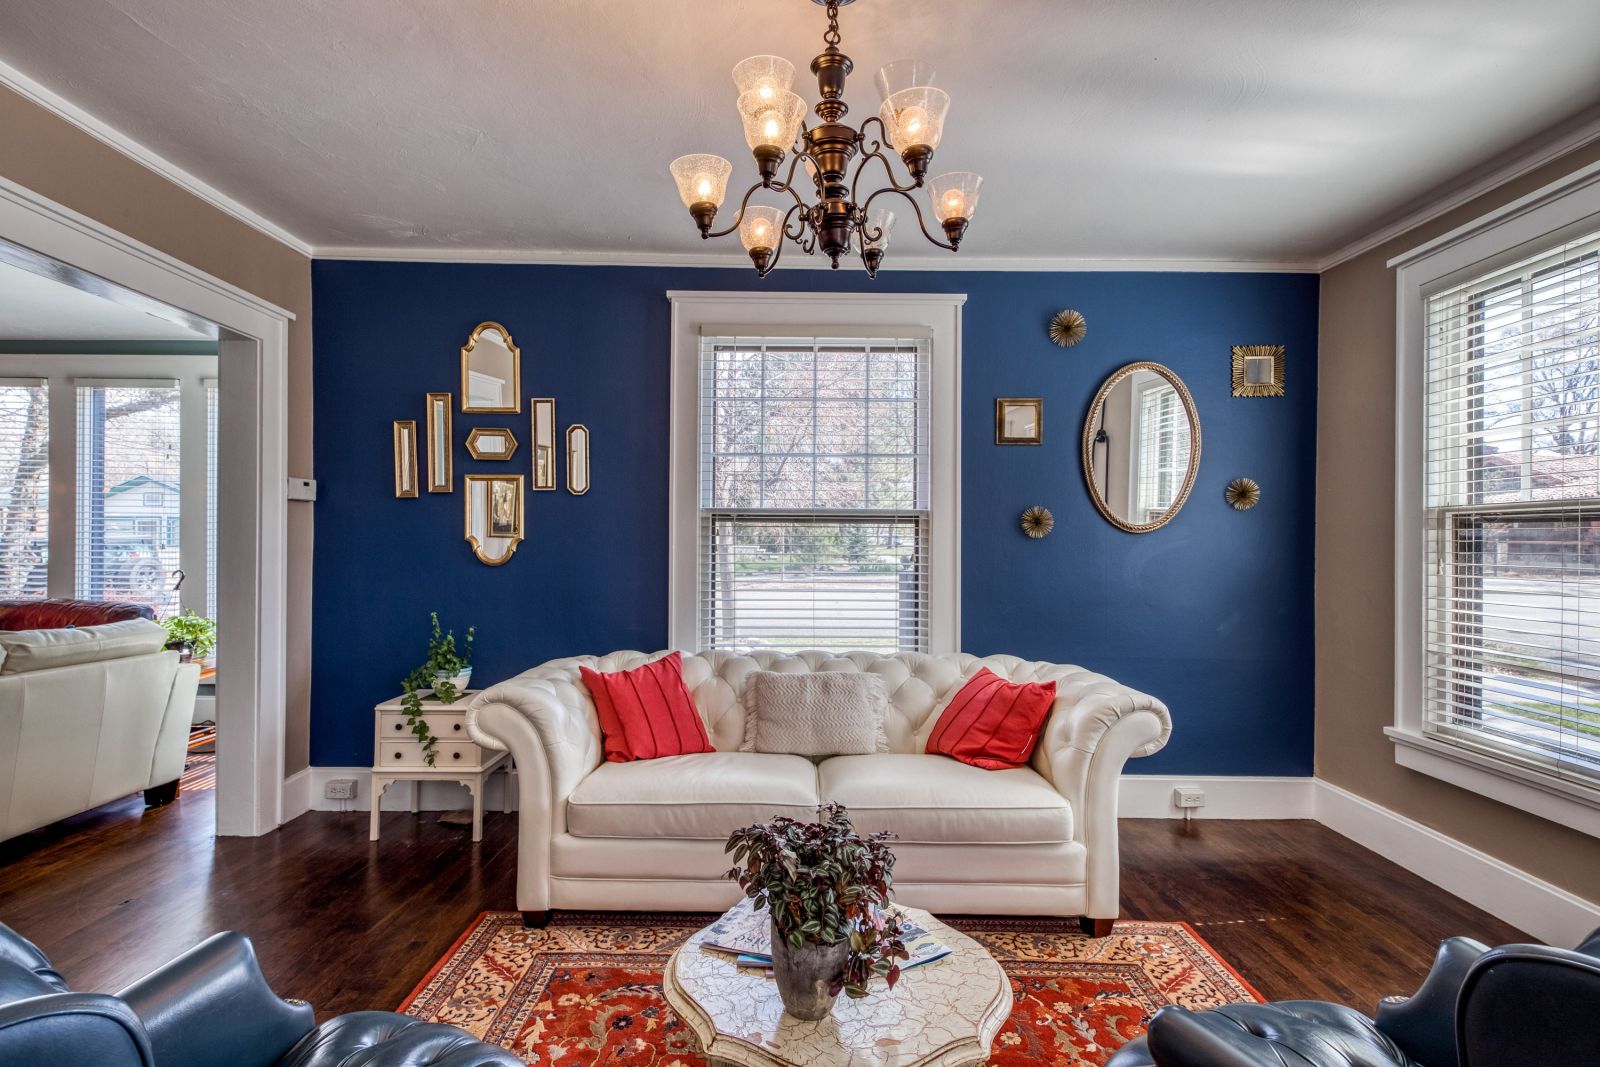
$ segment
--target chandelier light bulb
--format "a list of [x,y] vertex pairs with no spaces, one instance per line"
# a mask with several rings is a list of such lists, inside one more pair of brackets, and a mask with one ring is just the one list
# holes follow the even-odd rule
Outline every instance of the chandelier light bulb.
[[939,147],[950,102],[948,94],[941,90],[930,86],[918,86],[902,90],[891,95],[881,106],[880,115],[893,147],[903,153],[915,146],[931,150]]
[[977,174],[970,172],[950,172],[930,179],[927,184],[934,213],[941,222],[968,221],[972,218],[980,198],[983,179]]
[[868,216],[866,225],[863,232],[864,246],[867,250],[883,251],[887,249],[896,219],[895,212],[881,207],[874,207]]
[[755,90],[760,91],[763,99],[771,99],[779,93],[791,89],[795,75],[795,65],[780,57],[767,55],[756,55],[743,60],[733,68],[732,77],[740,95]]
[[771,88],[770,93],[764,93],[764,87],[758,86],[740,95],[737,106],[743,122],[747,144],[753,151],[764,147],[786,153],[794,144],[806,110],[805,100],[787,89]]
[[684,205],[691,208],[698,204],[708,204],[719,208],[725,199],[727,184],[734,166],[727,160],[711,154],[690,154],[674,160],[669,167]]
[[740,239],[747,251],[755,251],[759,249],[772,250],[777,246],[781,230],[783,214],[779,208],[763,206],[752,206],[747,208],[745,217],[740,227]]

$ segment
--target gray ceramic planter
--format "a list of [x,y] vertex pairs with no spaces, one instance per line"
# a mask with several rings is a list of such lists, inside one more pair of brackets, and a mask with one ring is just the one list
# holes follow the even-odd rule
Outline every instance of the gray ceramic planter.
[[773,929],[772,934],[772,950],[774,975],[785,1011],[795,1018],[806,1021],[822,1020],[830,1014],[837,994],[829,992],[831,986],[842,974],[849,955],[849,941],[844,941],[831,945],[807,943],[798,948],[791,945]]

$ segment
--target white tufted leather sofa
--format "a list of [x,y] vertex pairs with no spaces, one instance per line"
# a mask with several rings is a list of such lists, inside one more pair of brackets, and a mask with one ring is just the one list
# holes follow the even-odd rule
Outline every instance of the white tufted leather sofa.
[[[1170,716],[1163,702],[1077,666],[962,654],[684,653],[682,671],[717,752],[626,763],[605,763],[597,717],[578,670],[581,664],[603,672],[631,669],[661,654],[620,652],[551,661],[478,694],[467,708],[467,728],[481,745],[510,751],[518,767],[520,814],[517,907],[532,914],[555,909],[723,910],[739,897],[723,849],[729,831],[780,814],[812,819],[820,802],[838,801],[848,806],[858,829],[896,831],[896,898],[909,905],[946,913],[1077,915],[1106,922],[1118,915],[1118,781],[1126,759],[1159,751],[1170,734]],[[818,762],[796,755],[739,752],[746,725],[742,697],[750,671],[871,671],[889,682],[888,753],[832,757]],[[1057,681],[1057,697],[1029,767],[991,772],[923,751],[940,710],[981,666],[1011,681]]]

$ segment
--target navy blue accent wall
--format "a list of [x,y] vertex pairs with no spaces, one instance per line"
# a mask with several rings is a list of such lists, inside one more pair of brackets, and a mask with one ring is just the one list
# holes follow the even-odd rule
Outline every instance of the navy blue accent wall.
[[[669,289],[963,292],[962,644],[965,650],[1083,664],[1165,699],[1173,709],[1174,738],[1161,754],[1129,764],[1132,774],[1308,775],[1313,771],[1312,611],[1318,279],[1313,275],[1223,273],[894,272],[870,283],[860,272],[780,271],[762,283],[745,270],[316,261],[313,265],[316,511],[311,763],[364,766],[371,760],[372,709],[421,658],[430,608],[457,629],[478,625],[475,683],[487,684],[556,656],[666,645]],[[1196,397],[1204,449],[1195,491],[1175,521],[1154,534],[1127,535],[1100,518],[1085,489],[1078,452],[1082,420],[1098,384],[1119,365],[1148,358],[1172,366]],[[455,415],[456,492],[403,500],[392,497],[391,419],[424,417],[425,391],[460,392],[458,350],[472,327],[486,318],[505,323],[524,353],[522,415]],[[462,474],[528,468],[528,395],[555,396],[560,426],[583,421],[592,431],[593,491],[528,494],[527,539],[504,567],[476,563],[462,537]],[[1230,345],[1285,343],[1287,395],[1279,400],[1230,397]],[[1042,447],[993,445],[995,396],[1042,396],[1046,404]],[[523,447],[509,464],[471,461],[462,445],[470,427],[512,425]],[[1087,315],[1087,340],[1067,351],[1050,344],[1044,324],[1062,306]],[[1263,502],[1244,514],[1225,505],[1223,486],[1240,474],[1261,482]],[[1037,503],[1055,512],[1056,532],[1039,542],[1020,534],[1019,513]]]

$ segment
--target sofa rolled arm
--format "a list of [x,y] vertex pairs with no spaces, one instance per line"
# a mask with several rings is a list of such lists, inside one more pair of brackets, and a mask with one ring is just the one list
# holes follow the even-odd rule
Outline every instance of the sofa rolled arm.
[[125,989],[119,994],[142,1022],[160,1067],[204,1067],[223,1062],[235,1067],[271,1067],[315,1026],[312,1006],[284,1001],[273,992],[262,974],[250,940],[238,933],[220,932]]
[[0,1006],[0,1064],[93,1064],[97,1067],[157,1067],[150,1041],[135,1012],[117,998],[101,994],[64,992],[22,999]]
[[1456,1067],[1459,1061],[1455,1030],[1457,1001],[1469,970],[1489,950],[1487,945],[1465,937],[1452,937],[1441,944],[1429,973],[1415,994],[1409,997],[1386,997],[1378,1003],[1375,1020],[1377,1027],[1413,1059],[1433,1067]]

